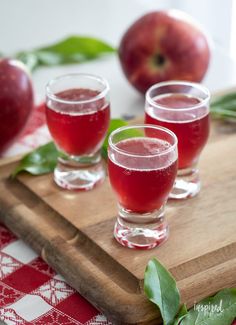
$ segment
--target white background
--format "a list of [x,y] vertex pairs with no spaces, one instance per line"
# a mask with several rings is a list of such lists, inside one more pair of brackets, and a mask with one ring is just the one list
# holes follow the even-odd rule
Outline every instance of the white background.
[[[50,44],[67,36],[74,34],[98,37],[117,47],[124,32],[133,21],[145,13],[154,10],[170,8],[175,8],[184,10],[190,14],[202,24],[207,32],[212,36],[214,43],[211,65],[204,82],[212,91],[236,85],[236,64],[233,57],[236,52],[236,28],[234,22],[236,18],[236,0],[132,0],[0,0],[0,51],[10,56],[14,52]],[[69,72],[86,72],[101,75],[108,79],[111,87],[111,97],[112,115],[117,116],[124,114],[143,114],[143,98],[128,83],[122,73],[117,57],[115,55],[101,60],[79,65],[38,69],[33,75],[35,90],[37,99],[44,97],[44,88],[47,81],[55,76]]]

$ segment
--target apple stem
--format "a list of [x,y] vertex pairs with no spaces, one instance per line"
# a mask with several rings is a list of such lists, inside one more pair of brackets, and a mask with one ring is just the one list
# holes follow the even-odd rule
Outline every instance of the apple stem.
[[164,56],[160,54],[156,54],[154,57],[154,61],[156,65],[160,66],[164,65],[164,64],[166,60]]

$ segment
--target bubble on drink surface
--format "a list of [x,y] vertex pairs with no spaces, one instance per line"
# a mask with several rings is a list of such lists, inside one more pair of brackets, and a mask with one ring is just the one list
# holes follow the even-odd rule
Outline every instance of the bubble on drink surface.
[[154,155],[159,154],[166,150],[167,149],[171,147],[170,143],[164,140],[158,139],[154,139],[148,139],[148,141],[144,142],[143,146],[147,154],[149,154]]

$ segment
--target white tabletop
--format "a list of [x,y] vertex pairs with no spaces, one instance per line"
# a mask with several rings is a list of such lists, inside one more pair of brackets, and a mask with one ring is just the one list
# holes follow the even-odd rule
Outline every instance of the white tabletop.
[[[74,34],[98,37],[117,47],[120,39],[127,28],[133,21],[146,12],[170,7],[171,4],[185,2],[174,0],[166,1],[162,0],[158,2],[151,0],[71,0],[33,0],[1,0],[0,15],[0,31],[1,47],[0,51],[9,55],[19,50],[23,50],[50,44],[67,36]],[[97,74],[107,78],[111,88],[111,104],[113,117],[125,114],[132,115],[142,114],[144,102],[143,98],[136,90],[132,88],[123,75],[117,56],[114,55],[87,63],[60,67],[42,68],[33,73],[33,80],[38,100],[44,98],[44,88],[47,81],[58,75],[70,72],[84,72]],[[203,83],[213,91],[223,88],[227,88],[236,85],[236,64],[229,56],[225,44],[221,44],[216,40],[213,50],[211,64]],[[212,34],[216,33],[217,24],[210,24],[206,26],[208,20],[205,20],[205,27]],[[225,22],[221,22],[222,28],[226,25],[227,16]],[[226,0],[229,6],[232,0]],[[183,4],[178,6],[182,8],[185,9]],[[196,6],[196,3],[192,2],[192,6]],[[201,20],[203,16],[196,17]],[[207,9],[211,12],[211,6]],[[218,18],[216,12],[214,18]],[[207,0],[208,4],[213,1]]]

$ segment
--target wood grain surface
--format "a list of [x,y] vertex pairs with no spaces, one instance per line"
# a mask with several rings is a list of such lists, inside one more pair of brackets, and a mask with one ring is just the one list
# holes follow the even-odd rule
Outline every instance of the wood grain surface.
[[14,233],[32,246],[50,265],[64,276],[69,283],[116,324],[162,324],[157,310],[143,295],[143,278],[145,266],[150,258],[156,257],[167,267],[176,279],[181,292],[182,301],[191,306],[197,301],[225,287],[236,286],[236,125],[214,122],[212,126],[211,137],[201,157],[200,164],[202,190],[197,197],[179,202],[169,201],[165,212],[170,226],[170,238],[162,247],[147,251],[124,248],[115,241],[112,234],[117,212],[116,201],[107,178],[102,185],[89,192],[71,192],[60,189],[53,183],[52,174],[34,177],[27,174],[22,174],[12,181],[9,177],[17,162],[1,160],[0,165],[0,218]]

